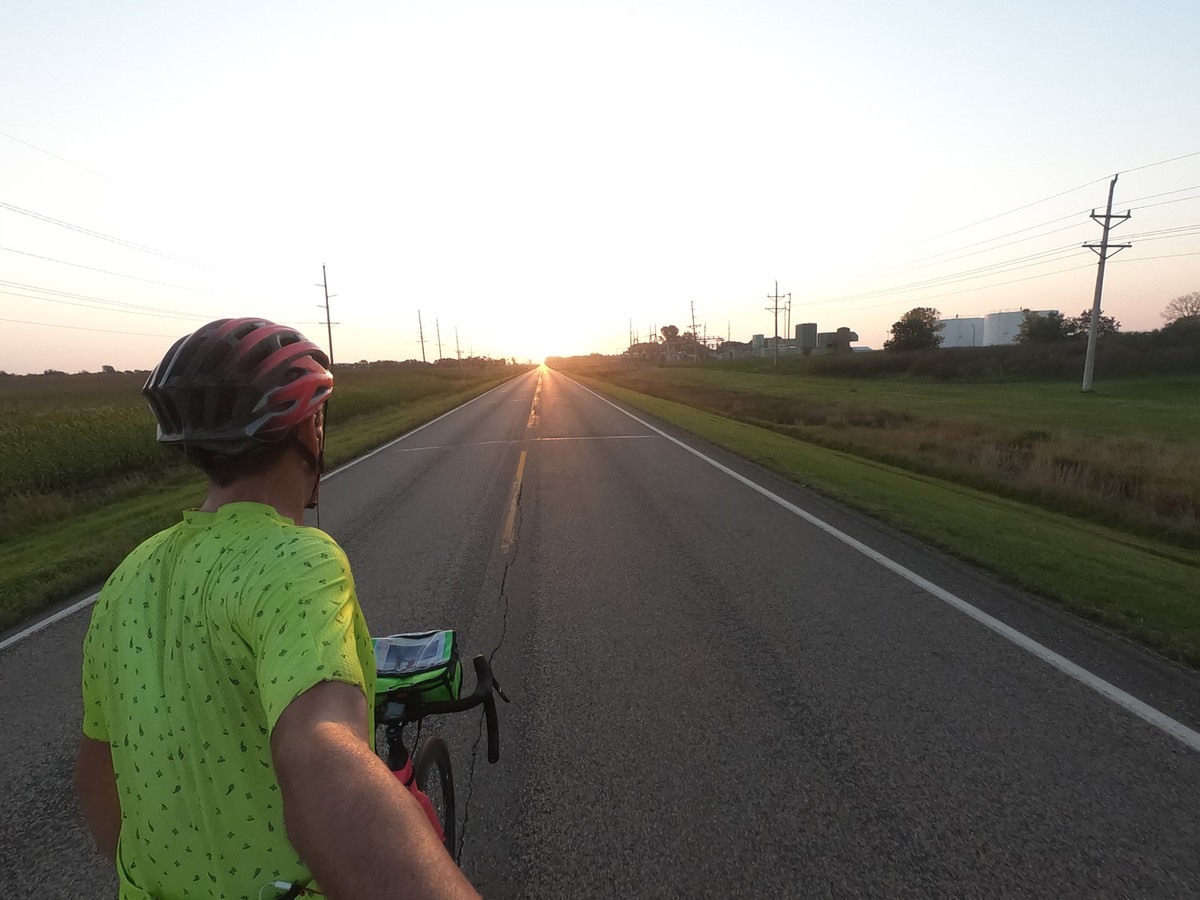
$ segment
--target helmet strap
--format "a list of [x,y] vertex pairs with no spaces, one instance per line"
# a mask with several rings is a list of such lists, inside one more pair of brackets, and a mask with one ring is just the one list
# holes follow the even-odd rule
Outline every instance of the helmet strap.
[[323,437],[317,455],[312,452],[299,437],[297,433],[293,431],[290,442],[291,447],[306,461],[316,477],[311,495],[305,506],[306,509],[313,509],[317,507],[319,496],[319,491],[321,476],[325,472],[324,451],[324,442]]

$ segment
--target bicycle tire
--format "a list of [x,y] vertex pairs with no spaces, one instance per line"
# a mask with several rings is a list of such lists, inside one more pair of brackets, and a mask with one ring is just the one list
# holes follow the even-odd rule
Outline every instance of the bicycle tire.
[[453,776],[449,749],[442,737],[434,736],[426,740],[417,752],[414,762],[414,773],[417,785],[429,798],[442,826],[445,846],[452,858],[456,858],[456,813]]

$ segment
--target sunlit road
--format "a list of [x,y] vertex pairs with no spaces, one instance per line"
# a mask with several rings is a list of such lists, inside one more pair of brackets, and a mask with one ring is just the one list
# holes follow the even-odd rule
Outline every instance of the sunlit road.
[[[636,413],[642,423],[558,373],[544,370],[520,377],[329,478],[322,491],[322,523],[347,549],[374,632],[456,626],[467,652],[488,652],[513,703],[502,708],[502,760],[496,767],[472,758],[479,718],[438,724],[453,740],[463,830],[462,865],[486,896],[1195,896],[1200,893],[1200,753],[1061,672],[664,436],[673,436],[1194,730],[1200,727],[1200,679],[783,481]],[[113,883],[80,829],[69,791],[69,769],[79,724],[78,672],[85,613],[48,628],[0,653],[2,696],[0,897],[111,896]]]

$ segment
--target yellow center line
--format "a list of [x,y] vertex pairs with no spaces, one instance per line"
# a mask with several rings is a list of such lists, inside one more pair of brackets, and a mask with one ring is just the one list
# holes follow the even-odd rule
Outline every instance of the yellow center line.
[[539,373],[538,379],[527,425],[527,428],[533,428],[539,423],[540,419],[538,408],[542,383],[542,375]]
[[515,537],[514,532],[526,456],[526,451],[522,450],[520,455],[512,490],[508,513],[503,533],[501,546],[502,552],[508,552],[511,547]]

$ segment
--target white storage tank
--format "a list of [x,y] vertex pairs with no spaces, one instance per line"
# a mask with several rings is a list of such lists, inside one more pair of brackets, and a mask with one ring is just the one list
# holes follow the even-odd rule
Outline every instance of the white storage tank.
[[[1027,311],[1022,309],[993,312],[985,317],[983,343],[989,346],[1014,343],[1019,333],[1021,324]],[[1058,310],[1032,310],[1037,314],[1045,315]]]
[[956,317],[955,318],[939,320],[943,326],[941,333],[943,338],[941,347],[962,347],[983,346],[985,342],[985,317]]
[[802,323],[795,326],[796,338],[798,345],[802,351],[811,351],[817,348],[818,344],[817,342],[818,328],[817,323]]

